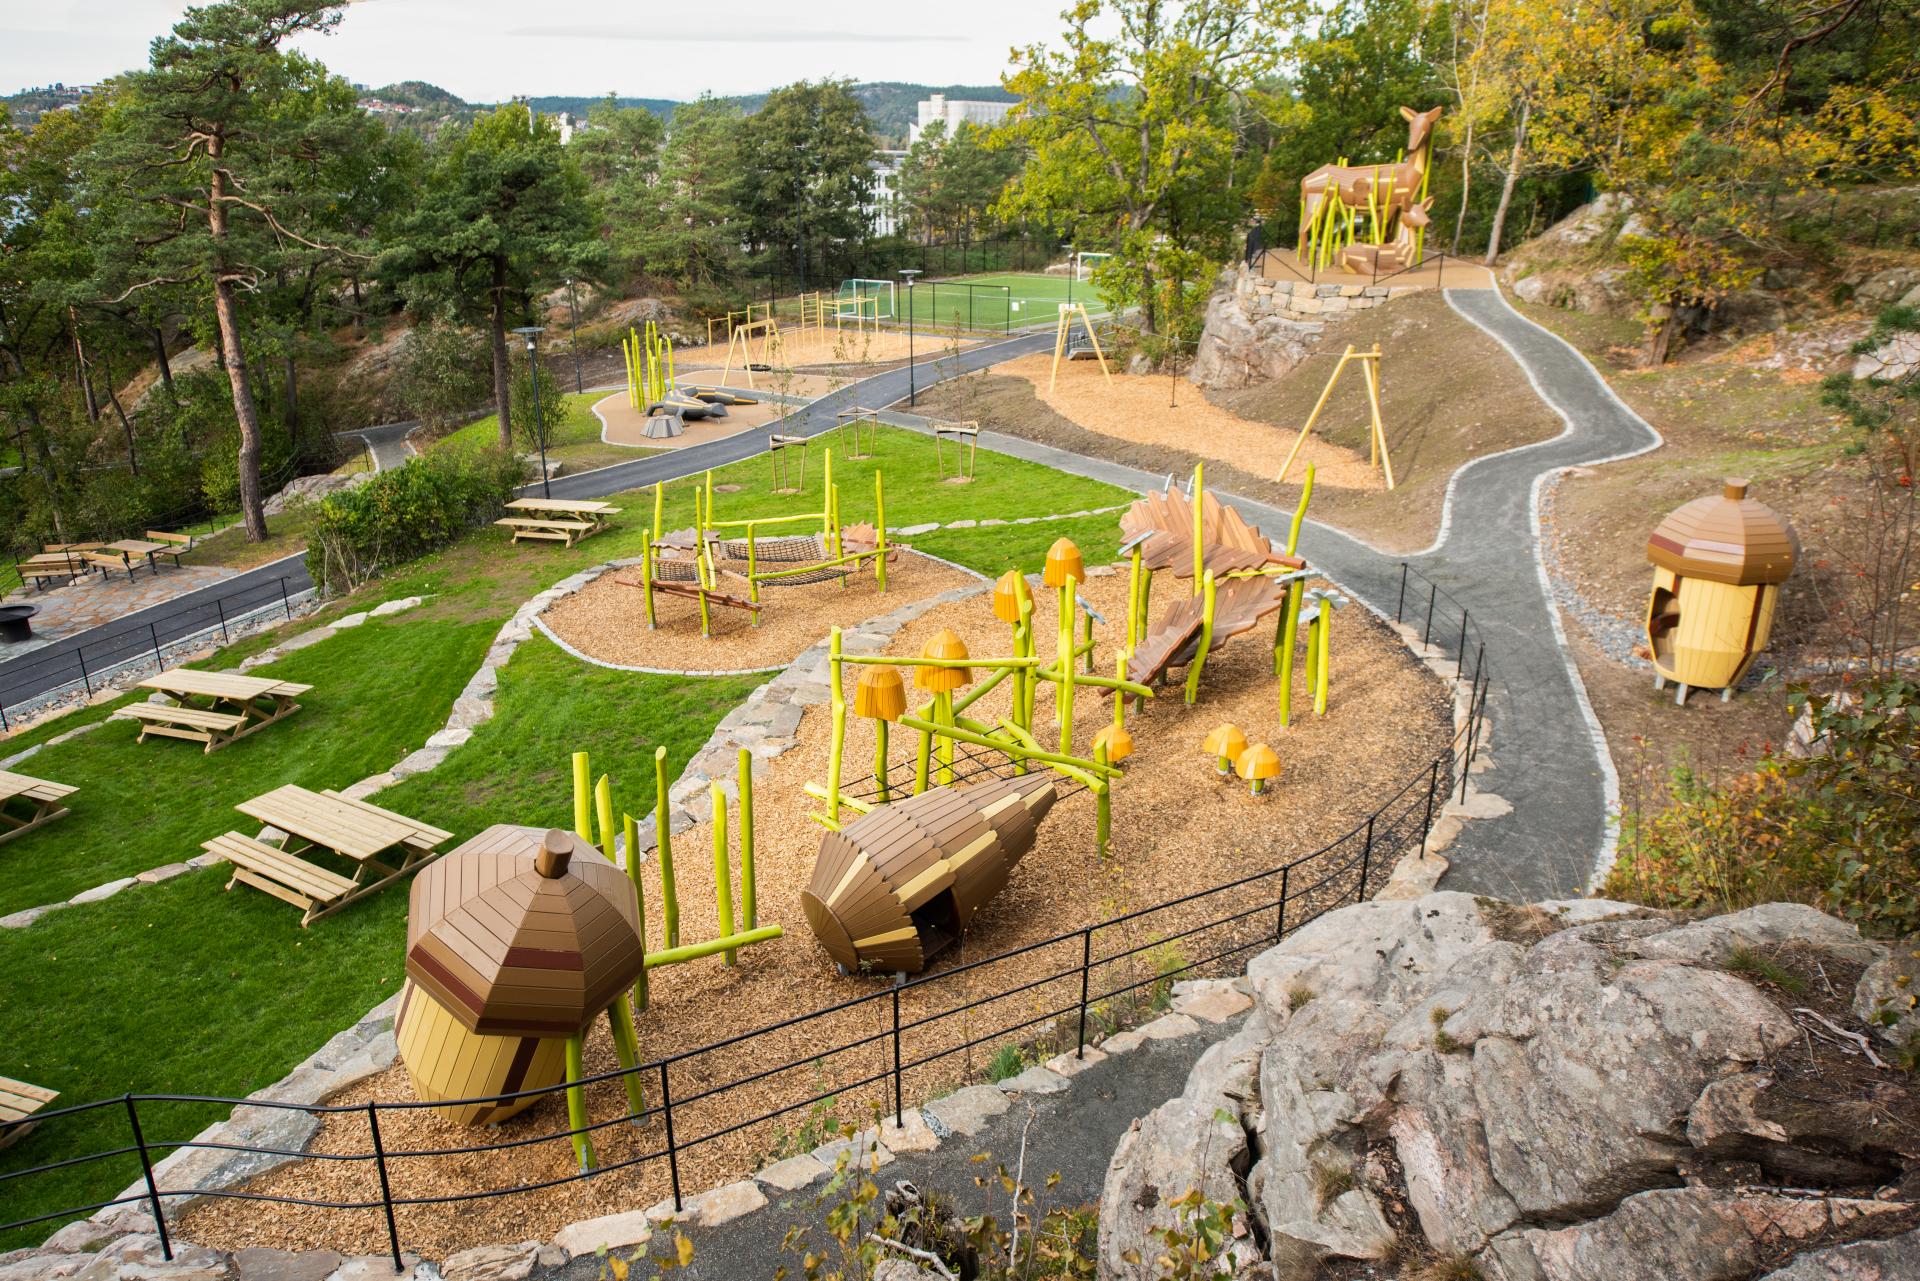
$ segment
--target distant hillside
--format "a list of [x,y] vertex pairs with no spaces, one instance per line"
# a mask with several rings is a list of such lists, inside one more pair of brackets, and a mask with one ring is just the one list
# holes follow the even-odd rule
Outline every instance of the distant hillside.
[[[548,114],[569,113],[583,119],[591,108],[606,103],[606,94],[589,97],[559,96],[537,96],[527,99],[535,111]],[[677,102],[669,99],[649,98],[615,97],[618,107],[645,109],[663,117],[670,116]]]

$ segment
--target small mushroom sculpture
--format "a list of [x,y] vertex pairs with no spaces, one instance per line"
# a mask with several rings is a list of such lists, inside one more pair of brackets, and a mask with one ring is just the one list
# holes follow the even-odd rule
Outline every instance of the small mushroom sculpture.
[[1110,724],[1098,732],[1093,741],[1093,746],[1096,752],[1104,746],[1108,763],[1116,764],[1130,756],[1134,750],[1134,741],[1130,732],[1121,724]]
[[[949,727],[955,725],[952,692],[971,683],[973,679],[970,666],[916,666],[915,687],[933,692],[931,719],[934,723]],[[969,651],[960,637],[951,628],[944,628],[927,642],[920,657],[958,664],[969,658]],[[938,781],[943,785],[953,783],[954,739],[942,736],[939,743],[940,768]]]
[[875,778],[877,786],[877,799],[883,804],[889,801],[888,766],[888,747],[889,725],[905,713],[906,705],[904,683],[897,669],[891,666],[863,666],[860,672],[855,693],[855,711],[857,715],[874,720],[876,733]]
[[1246,748],[1238,758],[1236,769],[1239,777],[1249,782],[1251,794],[1257,797],[1262,795],[1265,781],[1279,776],[1281,769],[1277,755],[1268,745],[1261,743]]
[[1248,749],[1248,740],[1238,727],[1230,723],[1223,723],[1209,733],[1203,743],[1203,751],[1216,758],[1216,771],[1222,779],[1231,777],[1237,758]]

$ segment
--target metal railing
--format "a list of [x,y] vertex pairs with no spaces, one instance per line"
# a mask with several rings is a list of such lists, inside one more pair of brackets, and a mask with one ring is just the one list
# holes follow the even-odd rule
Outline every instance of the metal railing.
[[164,618],[38,657],[26,656],[0,663],[0,731],[10,730],[22,709],[78,686],[87,697],[133,667],[152,663],[158,671],[170,653],[179,653],[209,641],[217,634],[222,645],[230,641],[233,628],[256,620],[262,612],[273,611],[291,619],[296,599],[312,589],[283,575],[205,599],[174,598],[180,607]]
[[[905,1100],[978,1075],[970,1061],[975,1050],[1013,1038],[1058,1034],[1060,1050],[1084,1057],[1091,1023],[1117,1029],[1124,1013],[1157,1010],[1179,976],[1242,970],[1244,960],[1341,906],[1367,900],[1399,858],[1420,850],[1457,776],[1465,780],[1485,705],[1487,662],[1470,620],[1434,613],[1445,593],[1430,587],[1426,631],[1442,630],[1476,651],[1475,664],[1456,678],[1471,687],[1473,713],[1433,758],[1335,840],[1274,867],[1002,952],[900,981],[861,996],[637,1065],[584,1078],[575,1084],[590,1088],[634,1076],[655,1095],[640,1108],[582,1125],[461,1147],[391,1147],[394,1117],[424,1108],[554,1098],[565,1084],[471,1100],[333,1105],[181,1094],[132,1094],[43,1112],[32,1120],[50,1135],[65,1121],[110,1109],[124,1110],[129,1143],[0,1173],[0,1202],[23,1180],[98,1162],[137,1160],[136,1179],[121,1195],[0,1223],[0,1233],[125,1205],[145,1206],[171,1259],[165,1208],[169,1197],[274,1202],[336,1212],[375,1212],[398,1270],[403,1252],[398,1210],[526,1194],[652,1164],[679,1210],[689,1154],[731,1141],[737,1158],[785,1118],[859,1096],[878,1115],[905,1116]],[[359,1163],[376,1176],[357,1200],[327,1200],[225,1187],[165,1188],[160,1155],[194,1150],[291,1160]],[[449,1192],[398,1187],[414,1164],[561,1143],[630,1126],[646,1139],[594,1168],[522,1183]],[[346,1124],[364,1118],[366,1142],[348,1151],[338,1139],[317,1153],[199,1138],[149,1139],[143,1121],[184,1106],[296,1111]],[[1402,581],[1410,590],[1428,581],[1407,568]],[[797,1089],[774,1086],[806,1073]]]

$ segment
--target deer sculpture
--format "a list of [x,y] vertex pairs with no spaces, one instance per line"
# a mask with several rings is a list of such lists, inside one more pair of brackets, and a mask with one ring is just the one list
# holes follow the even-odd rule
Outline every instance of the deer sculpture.
[[1355,274],[1373,276],[1394,273],[1415,265],[1419,258],[1419,233],[1430,223],[1431,197],[1400,212],[1392,240],[1385,244],[1357,242],[1347,244],[1340,254],[1339,262],[1342,269]]
[[1398,232],[1401,215],[1420,202],[1424,195],[1433,141],[1433,129],[1444,109],[1437,107],[1421,113],[1402,106],[1399,111],[1410,127],[1404,158],[1390,164],[1362,165],[1330,164],[1319,167],[1301,179],[1301,215],[1296,254],[1304,259],[1313,251],[1324,262],[1330,260],[1338,243],[1358,241],[1357,221],[1364,212],[1370,222],[1365,238],[1375,246],[1383,245]]

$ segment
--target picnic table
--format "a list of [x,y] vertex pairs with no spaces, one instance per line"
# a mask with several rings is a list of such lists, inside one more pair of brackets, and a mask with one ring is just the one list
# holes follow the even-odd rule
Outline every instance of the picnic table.
[[[235,869],[226,889],[243,882],[303,909],[302,928],[418,869],[438,856],[434,848],[452,837],[450,833],[377,806],[330,791],[315,792],[296,785],[287,785],[235,806],[239,812],[285,834],[277,844],[231,831],[202,844],[205,850],[228,859]],[[317,849],[357,865],[350,878],[299,855]]]
[[300,709],[296,700],[313,686],[268,678],[176,668],[139,681],[137,687],[160,691],[173,701],[166,703],[137,703],[115,710],[114,717],[138,721],[142,726],[137,742],[151,734],[202,741],[208,753]]
[[523,498],[507,503],[507,509],[516,514],[496,521],[497,525],[510,529],[514,543],[526,539],[560,541],[569,546],[608,527],[610,517],[623,510],[601,500],[576,500]]
[[155,553],[172,550],[170,544],[143,539],[125,539],[103,544],[82,553],[87,559],[105,569],[124,568],[131,580],[137,559],[144,559],[150,571],[157,572],[157,565],[154,559]]
[[0,1076],[0,1148],[4,1148],[25,1137],[35,1126],[34,1117],[59,1098],[59,1092]]
[[54,783],[24,775],[0,770],[0,843],[10,840],[34,828],[65,816],[70,812],[61,802],[78,789],[72,786]]

